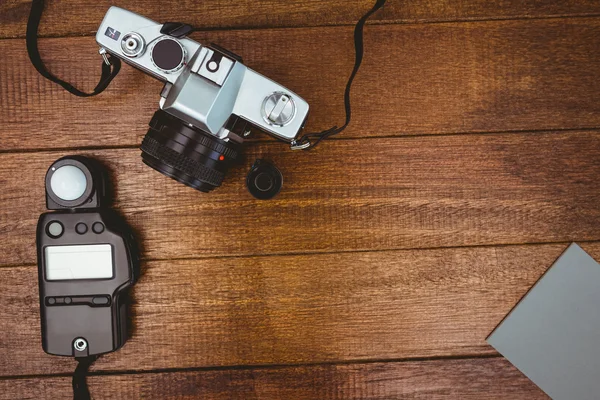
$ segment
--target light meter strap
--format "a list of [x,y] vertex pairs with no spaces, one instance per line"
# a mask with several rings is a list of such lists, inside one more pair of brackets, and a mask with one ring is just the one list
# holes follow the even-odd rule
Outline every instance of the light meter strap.
[[71,93],[80,97],[87,97],[96,95],[104,91],[111,81],[118,73],[122,64],[118,58],[108,55],[107,59],[108,63],[102,62],[102,71],[100,81],[91,93],[84,92],[76,88],[72,85],[58,78],[48,71],[41,58],[38,47],[38,29],[43,11],[44,7],[44,0],[33,0],[27,26],[26,39],[27,49],[29,57],[33,65],[40,74],[49,80],[58,84]]
[[74,400],[90,400],[91,398],[87,384],[86,378],[90,367],[96,360],[99,356],[90,356],[77,358],[78,364],[73,375],[72,383]]
[[386,0],[377,0],[374,6],[364,15],[360,19],[357,23],[354,30],[355,58],[355,64],[346,86],[344,96],[345,113],[346,115],[345,122],[341,127],[335,126],[322,132],[305,134],[299,139],[292,143],[292,149],[301,149],[308,150],[313,148],[321,141],[339,133],[345,129],[349,124],[351,120],[351,113],[350,96],[351,86],[362,62],[364,51],[364,45],[363,36],[364,26],[369,17],[378,10],[384,6]]

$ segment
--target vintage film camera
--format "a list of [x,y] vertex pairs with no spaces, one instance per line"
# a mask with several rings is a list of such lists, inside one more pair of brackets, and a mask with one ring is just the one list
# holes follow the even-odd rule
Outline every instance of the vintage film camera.
[[97,32],[96,40],[104,57],[108,53],[165,82],[157,111],[150,122],[150,128],[141,145],[143,161],[156,170],[178,181],[203,192],[208,192],[221,185],[228,167],[240,156],[242,140],[249,132],[250,127],[258,128],[276,138],[293,145],[305,122],[309,109],[307,102],[290,90],[244,66],[240,57],[215,45],[203,46],[185,36],[193,30],[189,26],[175,23],[160,24],[137,14],[117,7],[110,7]]
[[133,235],[123,219],[106,206],[107,180],[103,168],[93,160],[79,156],[70,156],[55,161],[48,170],[45,181],[47,209],[54,211],[41,214],[37,228],[37,244],[42,343],[45,352],[55,355],[81,357],[93,356],[117,350],[124,344],[128,336],[128,290],[133,284],[139,272],[139,259]]

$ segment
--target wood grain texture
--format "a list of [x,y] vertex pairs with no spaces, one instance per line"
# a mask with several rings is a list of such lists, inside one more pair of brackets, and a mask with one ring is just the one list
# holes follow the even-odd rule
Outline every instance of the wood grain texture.
[[[508,312],[564,250],[568,244],[330,254],[320,255],[255,257],[146,262],[142,267],[143,274],[133,291],[133,336],[122,349],[99,359],[92,369],[122,371],[204,367],[401,359],[425,357],[491,355],[496,353],[484,340]],[[6,309],[0,316],[0,375],[7,376],[73,372],[75,363],[70,359],[46,355],[41,348],[37,291],[37,267],[0,268],[0,298]],[[582,245],[593,257],[600,258],[600,243]]]
[[[246,163],[230,171],[222,187],[209,194],[200,193],[158,173],[142,163],[137,149],[76,152],[101,159],[113,173],[117,207],[136,230],[143,245],[145,258],[156,259],[267,254],[301,253],[549,242],[599,239],[600,209],[600,134],[589,132],[445,136],[333,141],[311,153],[286,151],[283,144],[265,143],[249,145]],[[4,250],[0,255],[0,265],[35,262],[35,230],[39,214],[45,211],[44,178],[47,168],[66,152],[0,154],[0,229]],[[274,200],[256,201],[245,189],[245,176],[252,162],[259,157],[270,159],[281,168],[285,181],[283,190]]]
[[[369,26],[366,31],[366,57],[353,88],[353,122],[342,136],[352,137],[481,132],[591,128],[600,126],[600,81],[596,78],[600,65],[600,18],[413,25],[387,25]],[[106,93],[92,99],[76,98],[40,76],[29,63],[23,40],[1,40],[0,53],[10,55],[0,65],[0,117],[3,123],[0,149],[34,149],[91,146],[138,146],[158,105],[161,83],[126,65]],[[197,33],[193,37],[205,43],[216,42],[243,56],[247,65],[295,91],[309,102],[311,109],[307,131],[326,129],[343,121],[343,92],[354,58],[351,27],[278,29]],[[101,62],[93,37],[41,40],[40,45],[45,60],[55,74],[83,88],[92,88],[97,82]]]
[[[279,368],[236,370],[202,371],[101,376],[92,376],[88,380],[92,397],[99,399],[262,399],[295,399],[299,400],[358,399],[382,400],[393,399],[426,399],[430,400],[449,399],[476,400],[486,399],[531,400],[549,398],[503,358],[398,363],[381,363],[345,365],[310,366]],[[72,397],[69,378],[42,378],[0,381],[0,400],[26,399],[37,400],[41,398],[68,399]]]
[[[92,369],[91,390],[95,398],[386,399],[395,398],[546,399],[536,387],[484,342],[487,335],[573,239],[588,242],[582,247],[600,260],[600,173],[600,3],[592,0],[502,0],[441,0],[391,1],[373,17],[365,32],[366,58],[353,90],[353,122],[341,140],[335,140],[310,153],[295,153],[264,135],[249,140],[246,160],[230,172],[223,187],[208,195],[198,193],[156,173],[141,163],[137,146],[157,105],[162,84],[127,66],[105,94],[92,99],[77,99],[44,79],[30,66],[23,38],[30,2],[23,0],[0,1],[0,93],[0,303],[0,399],[72,398],[70,377],[44,375],[73,373],[74,361],[44,354],[41,347],[34,243],[37,218],[44,209],[43,177],[52,161],[71,152],[98,157],[112,171],[117,208],[134,227],[142,245],[143,275],[133,291],[132,337],[119,352],[103,356]],[[215,42],[243,56],[247,65],[299,93],[312,105],[307,130],[322,130],[343,120],[342,92],[353,62],[352,26],[374,0],[206,1],[95,1],[49,1],[40,32],[42,56],[55,74],[88,90],[96,84],[101,61],[92,35],[109,4],[122,5],[157,20],[184,20],[205,29],[192,37],[203,43]],[[284,191],[272,202],[255,201],[245,190],[244,175],[257,156],[273,160],[284,173]]]
[[[101,0],[94,2],[86,2],[79,0],[48,1],[40,29],[41,36],[77,36],[94,34],[109,6],[115,5],[129,9],[157,21],[182,21],[204,29],[250,28],[265,27],[295,27],[354,24],[374,4],[375,0],[330,0],[326,1],[300,0],[278,1],[224,0],[202,1],[185,0],[172,3],[154,0],[113,1]],[[419,0],[407,2],[396,0],[390,0],[382,10],[372,16],[370,22],[400,23],[519,18],[539,18],[565,16],[600,15],[600,4],[593,0],[567,0],[558,2],[553,0],[504,0],[500,2],[491,2],[484,0]],[[23,0],[4,0],[0,5],[0,38],[24,37],[31,1]]]

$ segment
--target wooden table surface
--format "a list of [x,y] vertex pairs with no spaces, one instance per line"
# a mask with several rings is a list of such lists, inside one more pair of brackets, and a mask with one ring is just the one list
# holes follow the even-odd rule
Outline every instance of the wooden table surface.
[[[366,57],[353,89],[353,122],[345,132],[311,152],[294,152],[266,135],[257,135],[246,145],[246,161],[231,171],[222,187],[209,194],[198,193],[143,166],[138,148],[159,99],[162,84],[127,65],[103,95],[82,100],[40,77],[27,58],[24,36],[30,1],[5,0],[0,3],[0,341],[0,399],[69,399],[74,361],[44,354],[40,339],[35,238],[36,219],[44,210],[44,174],[53,160],[68,154],[94,155],[110,167],[115,186],[115,206],[136,230],[143,247],[142,276],[133,291],[133,336],[121,350],[98,359],[88,380],[94,398],[329,399],[543,399],[547,396],[484,342],[487,335],[572,240],[577,242],[595,258],[600,259],[600,5],[597,0],[433,0],[391,1],[371,19],[365,31]],[[371,5],[373,0],[307,0],[117,1],[51,0],[40,27],[42,55],[53,73],[86,89],[96,85],[101,61],[92,35],[112,2],[160,21],[181,20],[204,28],[192,37],[203,43],[215,42],[243,56],[247,65],[299,93],[312,107],[307,130],[320,130],[343,121],[343,89],[353,63],[352,25]],[[285,186],[277,198],[264,202],[255,200],[245,191],[245,173],[256,157],[270,158],[283,171]]]

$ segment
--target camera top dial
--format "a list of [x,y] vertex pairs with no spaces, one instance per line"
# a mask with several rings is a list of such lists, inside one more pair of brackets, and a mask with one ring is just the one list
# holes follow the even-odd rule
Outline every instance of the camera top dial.
[[156,41],[151,50],[151,58],[153,63],[157,68],[166,73],[171,73],[179,71],[184,66],[186,53],[185,48],[176,39],[166,36],[164,36]]

